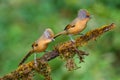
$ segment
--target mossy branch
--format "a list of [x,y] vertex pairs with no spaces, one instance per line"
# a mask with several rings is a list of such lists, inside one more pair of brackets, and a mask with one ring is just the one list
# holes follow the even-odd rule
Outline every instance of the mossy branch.
[[67,61],[66,66],[69,69],[67,70],[71,70],[76,69],[76,64],[74,62],[74,58],[73,60],[74,55],[76,55],[77,54],[80,60],[80,62],[83,62],[84,61],[83,58],[84,55],[89,55],[84,52],[85,51],[78,50],[78,47],[80,47],[88,43],[88,41],[93,40],[94,40],[101,35],[106,32],[112,30],[115,26],[115,25],[113,22],[112,24],[103,26],[103,27],[98,28],[94,30],[88,32],[84,35],[76,38],[74,43],[70,41],[64,42],[66,43],[58,44],[58,45],[54,47],[54,49],[50,52],[45,53],[43,56],[37,59],[37,66],[34,65],[34,61],[29,62],[20,66],[14,71],[6,75],[1,78],[0,79],[1,80],[22,80],[20,79],[25,80],[33,80],[33,75],[34,71],[38,72],[39,73],[45,77],[45,80],[50,80],[52,79],[50,75],[51,71],[51,69],[47,62],[53,59],[54,59],[59,56]]

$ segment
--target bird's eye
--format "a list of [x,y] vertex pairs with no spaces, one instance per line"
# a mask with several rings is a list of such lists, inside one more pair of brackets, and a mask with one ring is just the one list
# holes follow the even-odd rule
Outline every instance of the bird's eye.
[[86,17],[90,17],[90,15],[86,15]]

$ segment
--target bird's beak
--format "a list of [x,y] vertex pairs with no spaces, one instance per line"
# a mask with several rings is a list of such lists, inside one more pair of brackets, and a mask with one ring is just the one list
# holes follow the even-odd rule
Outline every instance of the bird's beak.
[[93,16],[89,16],[90,20],[92,17]]
[[90,20],[92,18],[94,18],[94,15],[89,15]]

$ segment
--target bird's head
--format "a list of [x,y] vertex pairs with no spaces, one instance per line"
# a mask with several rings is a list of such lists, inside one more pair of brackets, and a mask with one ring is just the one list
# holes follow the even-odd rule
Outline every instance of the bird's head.
[[81,20],[86,19],[90,19],[91,18],[90,14],[87,10],[83,9],[80,9],[78,12],[78,16]]
[[48,28],[44,31],[43,35],[44,39],[45,40],[49,43],[52,41],[54,41],[54,35],[53,31],[49,28]]
[[[34,52],[38,52],[42,50],[40,49],[44,46],[47,46],[50,42],[54,40],[53,36],[54,38],[54,34],[52,30],[48,28],[47,28],[39,39],[32,44],[32,49],[33,47]],[[44,47],[44,49],[45,49],[45,48]]]

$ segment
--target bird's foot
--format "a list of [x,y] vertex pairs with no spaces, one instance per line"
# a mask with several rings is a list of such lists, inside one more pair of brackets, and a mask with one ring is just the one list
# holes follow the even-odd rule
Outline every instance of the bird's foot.
[[72,43],[75,43],[75,41],[70,34],[69,36]]
[[71,40],[71,41],[74,45],[75,41],[75,40]]

